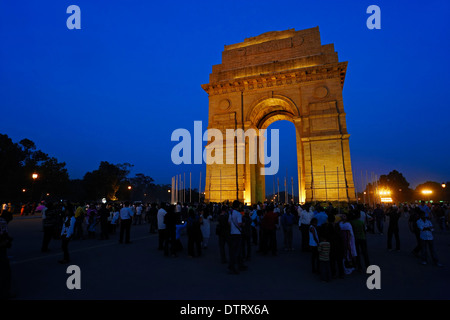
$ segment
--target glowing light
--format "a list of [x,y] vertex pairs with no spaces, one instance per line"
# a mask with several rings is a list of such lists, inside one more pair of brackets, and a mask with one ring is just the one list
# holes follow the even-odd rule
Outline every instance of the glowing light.
[[391,191],[387,189],[383,189],[378,192],[380,196],[386,196],[391,194]]
[[26,189],[22,189],[22,192],[26,192]]
[[441,188],[446,188],[446,184],[444,183],[443,182],[441,186],[443,187]]
[[32,177],[34,180],[38,178],[40,176],[36,173],[34,173],[33,172]]
[[425,189],[420,192],[425,195],[431,194],[434,192],[431,190]]
[[391,203],[393,202],[392,198],[388,197],[381,197],[381,202],[386,203]]
[[128,190],[131,190],[133,188],[130,186],[128,186]]

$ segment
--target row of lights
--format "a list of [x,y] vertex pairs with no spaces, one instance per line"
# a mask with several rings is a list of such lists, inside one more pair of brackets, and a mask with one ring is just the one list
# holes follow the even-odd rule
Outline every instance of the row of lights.
[[[391,191],[389,190],[382,190],[377,193],[380,195],[390,195],[391,193]],[[421,193],[425,195],[428,194],[432,194],[433,192],[433,191],[428,189],[424,189],[420,191],[422,192]],[[446,184],[444,183],[442,183],[441,186],[442,188],[446,188]],[[367,194],[365,190],[364,193],[365,194]],[[398,190],[401,191],[401,189]]]

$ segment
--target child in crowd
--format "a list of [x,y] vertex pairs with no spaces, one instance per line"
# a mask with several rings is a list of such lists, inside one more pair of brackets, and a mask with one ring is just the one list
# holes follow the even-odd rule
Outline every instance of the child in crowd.
[[323,235],[320,239],[319,246],[318,244],[319,261],[320,277],[322,281],[329,282],[331,279],[330,253],[330,244],[324,236]]

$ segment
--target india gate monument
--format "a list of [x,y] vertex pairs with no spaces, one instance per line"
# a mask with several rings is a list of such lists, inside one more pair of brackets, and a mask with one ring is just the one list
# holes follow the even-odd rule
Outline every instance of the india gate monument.
[[[291,148],[297,155],[298,180],[297,195],[301,203],[313,201],[355,201],[355,192],[350,155],[349,142],[342,93],[346,72],[347,62],[340,62],[332,44],[321,45],[319,27],[297,31],[293,29],[282,31],[269,32],[246,39],[242,42],[225,46],[222,56],[222,63],[213,67],[207,84],[201,86],[209,95],[208,131],[213,128],[222,131],[224,136],[227,129],[241,129],[245,132],[249,129],[254,129],[258,134],[272,123],[279,120],[288,120],[294,124],[296,135],[296,145]],[[255,164],[249,161],[252,151],[247,138],[242,144],[236,143],[236,150],[240,148],[245,151],[245,163],[230,163],[224,160],[222,164],[207,162],[206,171],[205,200],[211,202],[220,202],[237,200],[249,204],[266,201],[264,165],[259,158]],[[225,150],[221,156],[226,157]]]

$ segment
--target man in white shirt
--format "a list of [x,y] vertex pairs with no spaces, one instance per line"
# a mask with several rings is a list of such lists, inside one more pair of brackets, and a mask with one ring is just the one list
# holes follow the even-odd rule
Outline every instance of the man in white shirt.
[[175,213],[181,213],[182,209],[181,203],[179,202],[178,202],[175,208]]
[[240,202],[236,199],[233,203],[233,210],[229,217],[230,230],[229,245],[229,264],[228,268],[231,274],[237,274],[240,272],[237,270],[245,270],[248,268],[243,264],[242,253],[242,234],[241,230],[242,226],[242,214],[238,211],[240,206]]
[[165,209],[166,206],[165,203],[161,203],[161,206],[157,213],[157,223],[158,227],[159,241],[158,250],[163,250],[167,240],[166,226],[164,222],[164,218],[167,213]]
[[120,210],[119,214],[120,218],[120,234],[119,243],[123,243],[123,238],[125,233],[125,243],[127,244],[131,243],[130,238],[130,231],[132,220],[132,218],[134,214],[133,210],[129,207],[129,201],[125,202],[124,207]]
[[308,252],[310,251],[309,242],[309,232],[310,222],[313,217],[314,217],[314,213],[310,210],[305,210],[300,206],[298,207],[299,223],[299,228],[301,232],[302,240],[302,245],[301,243],[302,251],[303,252]]
[[141,205],[140,203],[136,205],[135,211],[136,213],[134,221],[134,225],[139,224],[139,226],[142,222],[142,203]]

